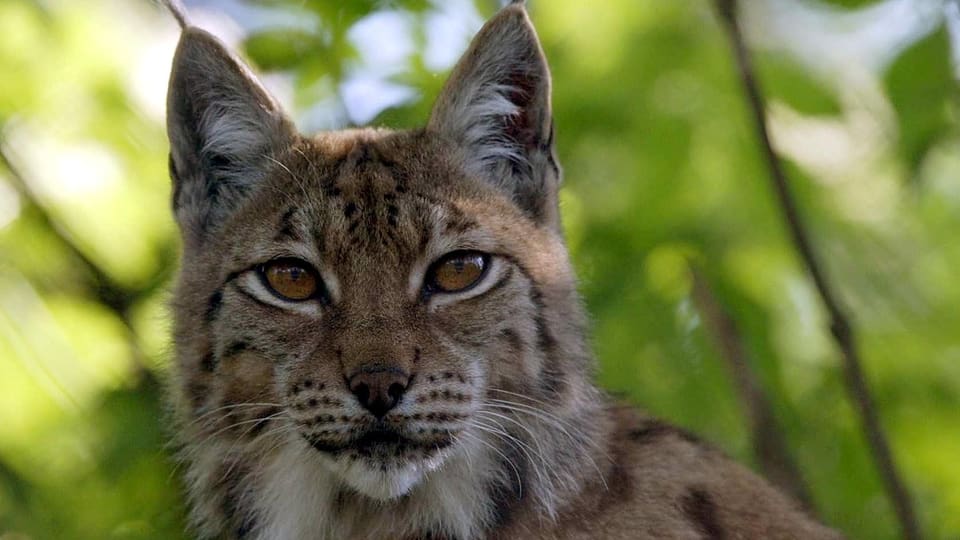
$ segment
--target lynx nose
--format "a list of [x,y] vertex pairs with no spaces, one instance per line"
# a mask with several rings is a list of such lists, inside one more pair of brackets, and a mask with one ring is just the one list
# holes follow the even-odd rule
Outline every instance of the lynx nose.
[[410,379],[409,375],[400,369],[388,367],[376,366],[362,368],[361,371],[349,378],[348,383],[350,389],[360,404],[378,418],[382,418],[386,413],[397,405],[408,387]]

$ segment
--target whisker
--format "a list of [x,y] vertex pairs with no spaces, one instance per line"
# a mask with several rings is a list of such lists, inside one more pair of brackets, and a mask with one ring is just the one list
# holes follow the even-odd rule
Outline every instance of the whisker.
[[[269,421],[285,415],[287,414],[286,410],[282,410],[275,413],[258,419],[259,422],[269,422]],[[256,428],[257,424],[256,423],[246,430],[240,436],[240,439],[248,435],[252,430]]]
[[283,405],[277,403],[263,402],[241,402],[222,406],[205,412],[199,416],[193,419],[185,425],[188,427],[200,422],[205,418],[217,412],[236,408],[260,406],[267,407],[282,407]]
[[514,397],[522,399],[534,403],[545,406],[551,406],[551,404],[545,401],[535,398],[531,396],[498,388],[489,388],[488,391],[498,392],[504,394]]
[[[512,423],[525,431],[536,446],[537,448],[536,452],[540,458],[540,462],[546,465],[546,455],[539,439],[529,427],[513,418],[490,411],[480,409],[474,414],[482,415],[502,429],[512,438],[520,442],[518,437],[513,436],[504,426],[491,417],[499,418]],[[557,473],[549,469],[555,476]]]
[[[538,408],[523,404],[503,400],[493,399],[488,399],[487,402],[491,407],[527,414],[555,427],[568,437],[572,442],[581,441],[589,444],[599,450],[602,450],[597,443],[585,435],[577,425],[570,421]],[[573,437],[567,428],[571,429],[579,435],[582,435],[582,439]]]
[[288,173],[291,178],[298,187],[306,199],[309,200],[309,194],[305,186],[299,177],[292,172],[286,165],[269,155],[264,155],[264,157],[272,162],[281,168]]
[[[242,425],[246,425],[246,424],[262,422],[265,418],[260,417],[232,423],[206,436],[201,442],[205,443],[213,439],[222,433],[226,431]],[[276,415],[285,414],[285,411],[281,411],[280,413],[276,413]],[[275,415],[271,415],[271,418]]]
[[[525,412],[542,420],[549,423],[553,423],[559,428],[563,426],[570,428],[579,433],[583,432],[578,426],[571,421],[558,416],[543,409],[520,403],[492,398],[488,398],[486,401],[491,404],[499,405],[516,408],[517,412]],[[584,437],[585,442],[602,451],[601,447],[588,437]]]
[[547,487],[549,483],[544,478],[539,465],[546,463],[543,455],[538,452],[539,460],[535,459],[531,452],[535,452],[530,446],[504,429],[502,425],[497,424],[498,429],[494,429],[475,418],[471,423],[472,426],[485,433],[489,433],[517,446],[526,456],[531,465],[540,483]]
[[[585,443],[598,451],[611,462],[612,459],[607,452],[594,441],[584,434],[572,424],[550,414],[535,408],[521,404],[494,399],[488,399],[488,406],[502,410],[527,414],[536,418],[548,425],[552,425],[557,431],[568,439],[575,446],[579,443]],[[609,489],[601,469],[589,453],[583,453],[597,473],[605,489]],[[581,438],[575,437],[566,427],[573,429]]]
[[512,468],[516,478],[518,487],[518,496],[522,498],[522,493],[523,489],[521,476],[518,468],[509,457],[493,445],[468,431],[461,432],[461,436],[468,437],[472,440],[484,445],[502,457],[511,468]]
[[[266,417],[258,418],[246,422],[256,422],[236,439],[227,450],[225,453],[227,455],[232,454],[237,444],[239,444],[248,433],[257,426],[259,422],[268,421],[286,414],[285,410],[273,414]],[[221,478],[221,482],[226,479],[232,471],[236,464],[235,460],[227,469]],[[286,426],[279,426],[282,428]]]
[[319,171],[316,165],[315,161],[308,158],[301,148],[295,146],[294,150],[302,156],[305,161],[310,167],[313,174],[314,180],[317,185],[320,185],[322,179]]

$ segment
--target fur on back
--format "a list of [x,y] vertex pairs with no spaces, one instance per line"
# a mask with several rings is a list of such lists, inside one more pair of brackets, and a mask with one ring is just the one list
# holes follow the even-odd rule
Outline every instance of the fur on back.
[[[505,7],[481,30],[448,81],[424,130],[359,129],[301,136],[247,68],[210,35],[190,26],[184,30],[175,58],[167,103],[174,210],[185,248],[174,300],[176,361],[170,396],[195,532],[203,538],[293,539],[674,538],[834,538],[759,478],[678,429],[611,404],[594,386],[584,313],[560,229],[556,204],[561,172],[554,155],[549,72],[534,31],[521,5]],[[308,275],[316,287],[306,299],[280,294],[269,277],[274,264],[294,264],[293,277]],[[436,287],[439,266],[457,273],[468,264],[482,266],[468,287]]]

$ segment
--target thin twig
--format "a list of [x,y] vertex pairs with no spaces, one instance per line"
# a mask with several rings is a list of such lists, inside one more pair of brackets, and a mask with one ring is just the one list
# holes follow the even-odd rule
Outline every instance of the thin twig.
[[752,429],[752,442],[755,456],[762,472],[771,482],[792,495],[809,510],[813,510],[812,498],[801,473],[789,450],[789,446],[778,422],[770,399],[758,379],[750,362],[742,335],[735,321],[716,297],[707,279],[695,268],[690,268],[693,279],[693,299],[702,317],[704,327],[716,344],[731,374]]
[[853,327],[819,262],[789,188],[779,160],[772,146],[766,124],[765,105],[756,81],[750,58],[736,15],[737,0],[715,0],[718,12],[730,39],[734,55],[773,185],[788,230],[794,245],[813,281],[830,319],[830,330],[841,353],[848,391],[859,409],[863,429],[886,489],[899,519],[904,539],[919,540],[921,535],[910,495],[896,467],[890,447],[879,420],[878,414],[864,374]]

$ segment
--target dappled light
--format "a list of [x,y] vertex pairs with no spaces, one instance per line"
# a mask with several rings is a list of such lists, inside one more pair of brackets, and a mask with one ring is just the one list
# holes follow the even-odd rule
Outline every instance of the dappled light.
[[[794,486],[815,515],[851,538],[898,539],[899,525],[846,388],[842,361],[823,302],[792,242],[778,206],[728,40],[711,1],[609,0],[602,5],[574,0],[527,1],[553,73],[556,143],[565,178],[559,198],[567,242],[589,312],[601,386],[623,399],[702,435],[738,460]],[[171,357],[168,303],[180,240],[172,220],[164,116],[167,79],[179,29],[171,16],[149,1],[4,0],[0,7],[0,326],[0,539],[187,538],[183,492],[164,426],[163,386]],[[960,143],[956,73],[960,11],[951,0],[772,0],[741,3],[740,16],[767,104],[765,123],[825,272],[852,319],[865,373],[882,424],[926,538],[959,538],[960,528]],[[187,0],[194,21],[242,51],[304,132],[368,124],[397,128],[422,126],[448,70],[497,1]],[[778,431],[776,460],[758,450],[757,426]]]

